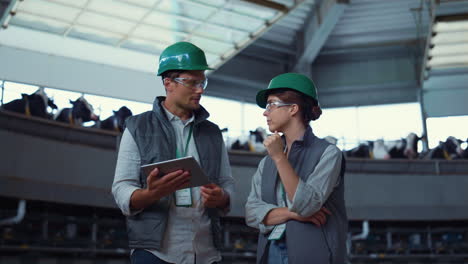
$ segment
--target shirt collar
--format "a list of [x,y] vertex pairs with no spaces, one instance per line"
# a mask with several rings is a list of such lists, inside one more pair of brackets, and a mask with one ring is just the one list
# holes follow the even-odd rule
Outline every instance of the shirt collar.
[[[163,104],[162,102],[167,98],[164,96],[157,96],[154,101],[152,111],[156,114],[156,118],[169,121],[166,112],[163,111]],[[196,125],[197,124],[204,121],[208,119],[210,115],[209,114],[204,107],[200,105],[199,109],[193,111],[194,118],[193,121]]]
[[180,120],[185,125],[189,124],[194,121],[194,114],[187,120],[186,121],[182,121],[179,117],[170,112],[164,105],[165,104],[161,104],[161,105],[165,112],[167,116],[169,121],[175,121]]
[[[297,144],[310,144],[311,140],[316,136],[314,134],[311,126],[307,126],[305,131],[302,137],[301,138],[294,141],[293,144],[297,142]],[[282,136],[284,144],[286,145],[286,139],[284,135]]]

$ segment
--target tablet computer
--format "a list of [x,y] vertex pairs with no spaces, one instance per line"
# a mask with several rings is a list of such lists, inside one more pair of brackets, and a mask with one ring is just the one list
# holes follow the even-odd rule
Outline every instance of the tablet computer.
[[160,172],[160,175],[164,175],[169,173],[175,171],[182,169],[190,172],[191,178],[189,187],[195,187],[204,185],[210,183],[210,182],[207,176],[201,168],[197,161],[191,156],[180,158],[144,165],[140,167],[143,172],[147,177],[151,171],[155,168],[159,168]]

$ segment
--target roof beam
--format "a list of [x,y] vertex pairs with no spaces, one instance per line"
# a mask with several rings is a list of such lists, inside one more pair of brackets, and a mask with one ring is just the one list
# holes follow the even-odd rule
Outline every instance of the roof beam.
[[8,27],[9,19],[10,21],[11,17],[15,15],[18,0],[0,0],[0,26],[5,29]]
[[156,78],[157,60],[156,56],[94,43],[76,39],[66,38],[56,35],[11,26],[5,30],[0,30],[0,59],[9,63],[0,63],[0,79],[47,87],[130,100],[151,103],[155,95],[164,95],[165,91],[160,78]]
[[261,6],[269,8],[282,12],[286,12],[288,9],[289,8],[284,5],[276,2],[265,0],[243,0],[247,2],[248,2]]
[[165,94],[164,88],[160,79],[156,78],[154,73],[143,72],[71,58],[43,53],[24,49],[0,45],[0,55],[2,59],[8,60],[8,63],[0,63],[0,79],[45,87],[96,95],[148,103],[152,103],[154,97]]
[[310,73],[310,66],[316,57],[343,13],[349,2],[348,0],[324,0],[317,6],[313,16],[313,21],[306,23],[302,36],[298,42],[303,47],[299,47],[300,51],[297,61],[293,69],[297,72],[301,72],[306,74]]
[[406,28],[408,29],[400,29],[388,31],[377,31],[365,33],[358,33],[351,35],[334,35],[329,36],[329,40],[327,42],[323,47],[322,52],[325,50],[331,50],[353,48],[363,48],[377,46],[388,46],[404,44],[415,45],[419,39],[416,33],[416,29]]

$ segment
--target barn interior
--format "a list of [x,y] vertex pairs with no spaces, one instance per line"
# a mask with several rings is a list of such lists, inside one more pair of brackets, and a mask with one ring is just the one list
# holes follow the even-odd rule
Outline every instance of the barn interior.
[[[421,115],[406,122],[420,125],[420,151],[427,153],[438,145],[429,141],[431,133],[426,120],[435,118],[468,116],[468,43],[468,0],[144,0],[0,0],[0,86],[3,96],[7,92],[23,93],[20,88],[7,88],[14,83],[60,90],[151,104],[155,97],[165,93],[160,79],[156,78],[157,58],[165,47],[177,41],[191,41],[206,51],[208,63],[214,70],[208,72],[209,85],[205,96],[242,103],[245,107],[254,105],[257,92],[265,88],[272,77],[285,72],[298,72],[311,77],[317,85],[322,111],[399,104],[414,104]],[[115,204],[111,191],[121,133],[0,110],[0,263],[130,263],[125,218]],[[348,263],[466,263],[468,258],[468,166],[465,134],[464,152],[455,157],[443,150],[441,158],[378,158],[373,155],[354,157],[350,147],[339,145],[347,154],[345,198],[349,222],[348,245]],[[229,158],[236,185],[236,195],[230,213],[222,218],[223,234],[222,263],[254,263],[258,231],[245,225],[244,208],[253,175],[264,153],[250,146],[245,149],[229,149]],[[233,111],[220,103],[220,114]],[[249,114],[234,112],[243,119],[250,119]],[[458,130],[467,132],[461,122]],[[256,127],[243,127],[245,133]]]

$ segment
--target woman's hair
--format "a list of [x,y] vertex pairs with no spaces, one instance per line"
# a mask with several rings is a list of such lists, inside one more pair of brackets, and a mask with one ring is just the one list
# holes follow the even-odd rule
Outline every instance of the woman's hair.
[[285,103],[293,103],[298,105],[301,113],[302,120],[305,126],[308,126],[310,122],[316,120],[321,116],[322,112],[317,100],[314,99],[301,93],[289,88],[280,88],[269,91],[265,96],[274,95],[281,99]]

